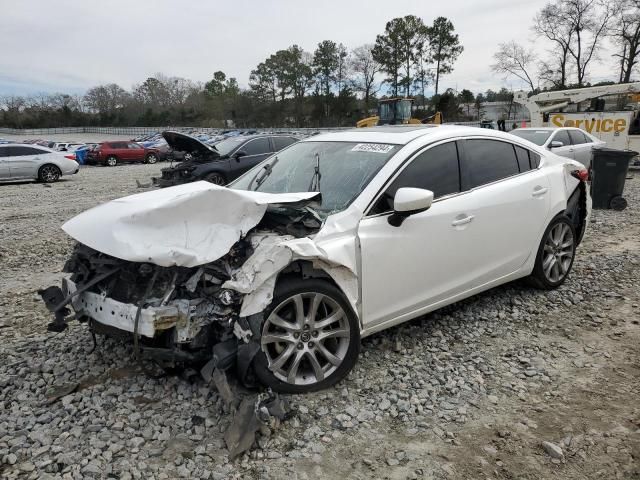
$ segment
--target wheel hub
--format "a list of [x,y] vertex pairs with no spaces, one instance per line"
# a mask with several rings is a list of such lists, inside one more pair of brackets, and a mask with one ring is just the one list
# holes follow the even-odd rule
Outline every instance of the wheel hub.
[[350,330],[347,316],[338,303],[322,293],[309,292],[292,295],[274,308],[263,325],[261,341],[261,348],[267,358],[270,370],[281,381],[295,385],[309,385],[320,382],[333,373],[344,362],[350,343]]

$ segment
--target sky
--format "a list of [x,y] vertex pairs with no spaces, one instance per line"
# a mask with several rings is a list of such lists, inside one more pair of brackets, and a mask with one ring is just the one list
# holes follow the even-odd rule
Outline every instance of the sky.
[[[246,87],[250,72],[255,66],[277,50],[296,44],[311,53],[320,41],[330,39],[352,48],[375,41],[376,35],[383,32],[386,22],[392,18],[412,14],[420,17],[429,25],[437,16],[445,16],[453,22],[465,50],[455,65],[453,73],[442,78],[440,90],[466,88],[476,92],[505,87],[519,90],[523,83],[491,73],[490,65],[498,43],[512,39],[535,48],[542,54],[547,46],[532,35],[530,28],[535,14],[548,0],[449,0],[442,2],[431,0],[222,0],[0,0],[0,95],[62,92],[80,95],[97,84],[117,83],[127,90],[158,72],[204,82],[210,79],[214,71],[221,70]],[[591,81],[615,79],[616,72],[611,54],[604,50],[600,63],[594,66]]]

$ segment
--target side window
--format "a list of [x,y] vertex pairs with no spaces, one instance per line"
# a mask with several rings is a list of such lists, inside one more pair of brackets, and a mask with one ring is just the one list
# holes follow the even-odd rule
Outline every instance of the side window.
[[135,143],[129,143],[128,146],[129,149],[140,149],[142,148],[139,144]]
[[383,194],[373,208],[370,214],[377,214],[393,210],[393,200],[398,189],[404,187],[422,188],[433,191],[435,199],[450,194],[460,192],[460,174],[457,148],[455,142],[449,142],[429,149],[420,154],[412,160],[410,164],[404,168]]
[[127,149],[127,143],[121,142],[114,142],[110,144],[109,143],[110,148],[115,149]]
[[8,147],[9,152],[8,156],[23,156],[36,155],[42,152],[41,151],[32,147],[22,146],[15,146],[11,147]]
[[274,141],[275,151],[279,151],[292,144],[296,142],[298,140],[297,139],[289,137],[272,137],[273,143]]
[[569,133],[570,139],[571,137],[572,144],[576,145],[581,144],[588,143],[588,141],[583,133],[579,130],[570,130]]
[[556,133],[552,139],[552,141],[559,141],[563,143],[563,146],[566,146],[571,145],[571,141],[569,136],[566,130],[561,130],[557,132]]
[[9,156],[9,147],[4,147],[0,146],[0,158],[7,157]]
[[268,138],[267,137],[264,137],[251,140],[241,147],[239,149],[245,151],[247,156],[264,154],[270,152],[271,150]]
[[465,162],[463,166],[463,176],[466,180],[467,185],[463,185],[464,189],[472,188],[497,181],[519,173],[518,163],[513,145],[509,143],[495,140],[474,140],[466,140],[464,144],[465,154]]
[[529,151],[530,162],[532,170],[533,169],[537,169],[539,166],[541,157],[536,153]]
[[529,171],[532,167],[530,161],[529,151],[523,148],[518,146],[514,146],[516,153],[517,160],[520,173],[521,172]]

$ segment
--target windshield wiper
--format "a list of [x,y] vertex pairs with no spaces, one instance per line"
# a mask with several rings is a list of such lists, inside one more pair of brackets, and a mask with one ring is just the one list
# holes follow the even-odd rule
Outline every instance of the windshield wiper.
[[255,180],[256,186],[255,190],[257,190],[266,179],[271,173],[274,167],[279,160],[280,159],[276,156],[272,162],[264,165],[261,170],[257,172],[255,176],[252,179],[247,188],[247,190],[251,190],[251,188]]
[[314,168],[314,173],[309,186],[308,191],[315,191],[320,192],[320,182],[321,178],[320,165],[320,155],[316,152],[315,156],[316,164]]

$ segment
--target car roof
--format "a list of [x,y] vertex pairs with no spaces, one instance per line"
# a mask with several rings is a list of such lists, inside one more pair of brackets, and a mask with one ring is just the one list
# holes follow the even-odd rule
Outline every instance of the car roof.
[[428,137],[434,141],[460,136],[480,136],[501,138],[512,142],[514,138],[505,132],[475,127],[456,125],[398,125],[396,126],[384,126],[352,129],[327,133],[307,138],[302,142],[325,141],[359,142],[368,143],[381,143],[401,145],[405,145],[414,140],[423,137]]
[[17,143],[13,142],[15,143],[6,143],[0,144],[0,147],[22,147],[39,148],[49,152],[54,152],[54,151],[45,146],[34,144]]

